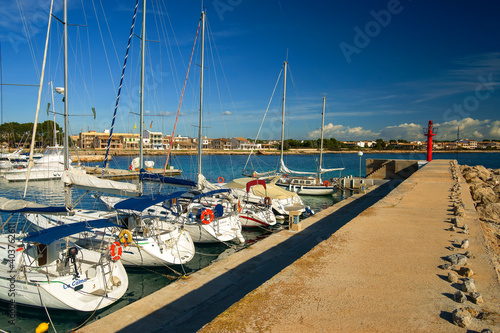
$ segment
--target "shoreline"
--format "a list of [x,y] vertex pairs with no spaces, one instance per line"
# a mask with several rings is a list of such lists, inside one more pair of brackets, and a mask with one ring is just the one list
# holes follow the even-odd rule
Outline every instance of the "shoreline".
[[[404,150],[382,150],[361,149],[357,150],[335,151],[323,151],[323,154],[357,154],[360,150],[365,154],[426,154],[425,150],[412,151]],[[241,151],[205,150],[204,150],[203,151],[203,155],[250,155],[250,150]],[[315,155],[321,153],[316,149],[292,149],[284,152],[285,155]],[[433,151],[434,154],[453,153],[459,154],[480,153],[500,153],[498,150],[493,151],[465,150],[461,151],[447,150],[443,151]],[[136,156],[139,152],[131,150],[110,150],[109,156]],[[92,150],[90,151],[79,151],[79,156],[94,156],[105,155],[105,150]],[[167,154],[167,150],[144,150],[144,156],[162,156]],[[252,153],[260,156],[273,155],[280,155],[280,150],[259,150]],[[190,151],[185,150],[171,152],[172,155],[197,155],[197,150]]]

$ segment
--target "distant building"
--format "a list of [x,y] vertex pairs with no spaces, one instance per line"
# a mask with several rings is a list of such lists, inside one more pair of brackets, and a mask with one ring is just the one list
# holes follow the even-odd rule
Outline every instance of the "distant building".
[[163,134],[160,132],[155,132],[147,130],[145,130],[143,136],[145,144],[147,141],[149,145],[152,149],[157,150],[163,150],[167,147],[164,145],[163,138]]
[[232,145],[231,140],[224,138],[219,138],[217,139],[213,139],[211,144],[212,148],[212,149],[223,150],[230,150],[232,149]]
[[236,138],[231,138],[232,149],[239,150],[243,150],[260,149],[262,145],[258,144],[255,144],[251,142],[246,139],[239,137],[234,137]]
[[477,149],[477,141],[473,140],[465,139],[464,139],[457,141],[458,148],[459,147],[463,149]]

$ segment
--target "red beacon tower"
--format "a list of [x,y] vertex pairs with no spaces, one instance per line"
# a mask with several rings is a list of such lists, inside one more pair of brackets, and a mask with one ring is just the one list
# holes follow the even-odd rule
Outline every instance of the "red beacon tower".
[[437,128],[433,134],[433,122],[431,119],[428,124],[428,126],[426,130],[424,127],[424,134],[427,138],[427,160],[429,163],[432,159],[432,149],[433,145],[432,140],[433,142],[433,135],[434,137],[437,133]]

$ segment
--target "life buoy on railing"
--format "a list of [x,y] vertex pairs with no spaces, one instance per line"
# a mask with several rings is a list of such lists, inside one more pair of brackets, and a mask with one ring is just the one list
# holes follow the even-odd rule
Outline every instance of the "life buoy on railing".
[[224,179],[221,175],[218,179],[218,183],[223,183],[224,181]]
[[289,175],[288,174],[284,174],[283,177],[283,178],[288,179],[289,177]]
[[212,210],[210,209],[206,209],[202,212],[201,217],[201,222],[206,225],[210,224],[213,220],[214,218],[214,214]]
[[324,186],[327,187],[330,185],[329,181],[325,180],[323,183]]
[[238,207],[237,205],[238,209],[238,212],[241,212],[242,208],[240,199],[239,201],[238,199]]
[[123,229],[118,236],[120,243],[124,244],[124,247],[128,247],[127,240],[130,244],[132,241],[132,235],[130,231],[126,229]]
[[267,197],[264,198],[264,205],[269,206],[271,205],[271,198],[267,196]]
[[110,252],[111,258],[113,261],[117,261],[121,258],[122,252],[123,250],[121,245],[120,242],[116,241],[111,245]]

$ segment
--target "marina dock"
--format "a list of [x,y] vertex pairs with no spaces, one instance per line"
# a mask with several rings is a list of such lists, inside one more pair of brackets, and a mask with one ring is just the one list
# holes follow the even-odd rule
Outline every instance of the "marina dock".
[[[134,171],[119,169],[108,169],[106,172],[105,178],[115,180],[120,180],[139,179],[139,171]],[[102,168],[98,167],[91,167],[85,166],[84,169],[87,174],[98,175],[102,175]],[[176,176],[181,175],[182,171],[177,169],[167,169],[165,172],[165,176]],[[164,174],[164,169],[153,169],[151,170],[146,170],[149,172],[159,174]]]
[[[348,198],[302,221],[302,231],[297,232],[285,230],[274,234],[201,270],[80,329],[79,332],[250,332],[463,332],[467,330],[452,323],[452,313],[455,309],[469,307],[475,315],[467,328],[480,333],[484,328],[500,332],[500,291],[499,274],[486,243],[476,211],[465,180],[459,175],[458,182],[462,188],[460,196],[465,206],[465,216],[460,218],[460,223],[468,226],[468,234],[463,233],[464,228],[451,229],[454,215],[451,196],[452,187],[458,181],[453,179],[449,160],[433,160],[404,181],[391,181]],[[442,268],[445,256],[466,251],[455,245],[469,239],[471,257],[465,266],[473,270],[475,285],[484,300],[484,304],[474,304],[469,297],[464,303],[455,302],[453,295],[460,289],[465,276],[459,275],[458,282],[450,283],[447,277],[451,270]]]

